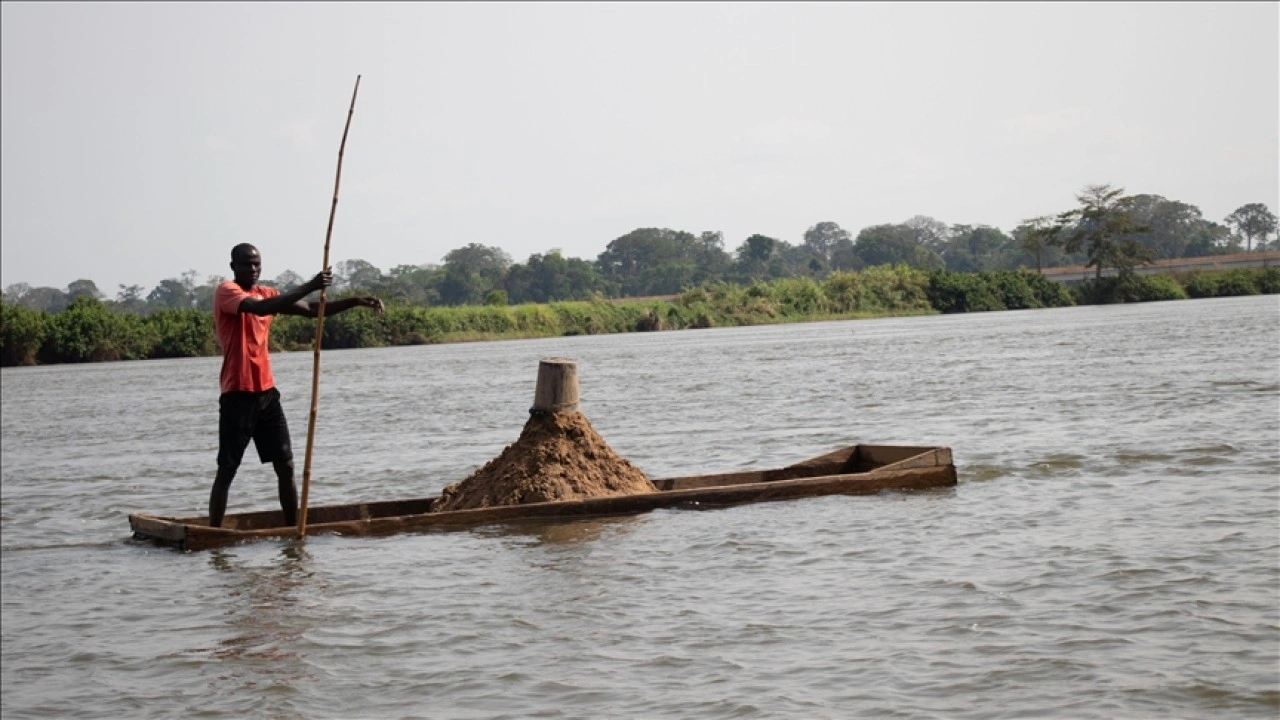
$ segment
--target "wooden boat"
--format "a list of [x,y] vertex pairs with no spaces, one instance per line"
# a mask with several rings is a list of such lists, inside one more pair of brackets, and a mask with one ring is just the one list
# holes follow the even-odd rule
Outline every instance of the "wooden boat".
[[[956,485],[957,477],[949,447],[852,445],[783,468],[666,478],[653,481],[659,492],[630,495],[536,503],[442,512],[430,511],[437,497],[309,507],[306,534],[381,535],[413,531],[456,529],[506,522],[608,516],[645,512],[660,508],[709,508],[837,494],[851,495],[938,488]],[[174,518],[132,513],[128,518],[135,538],[190,551],[251,540],[294,537],[298,528],[283,525],[283,512],[276,510],[225,515],[222,527],[209,527],[207,517]]]

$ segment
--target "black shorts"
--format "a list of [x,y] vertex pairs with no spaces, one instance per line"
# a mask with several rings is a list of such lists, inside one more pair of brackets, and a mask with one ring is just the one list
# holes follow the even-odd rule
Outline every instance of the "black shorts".
[[224,393],[219,398],[219,449],[217,461],[220,469],[237,470],[251,438],[254,443],[261,463],[292,460],[293,456],[289,431],[277,388],[272,388],[263,392],[236,391]]

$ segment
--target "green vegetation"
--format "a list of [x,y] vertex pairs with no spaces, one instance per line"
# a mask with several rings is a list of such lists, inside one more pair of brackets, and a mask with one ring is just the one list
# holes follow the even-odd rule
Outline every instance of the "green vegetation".
[[[1098,280],[1113,267],[1124,277],[1150,261],[1280,249],[1276,216],[1262,202],[1243,205],[1219,223],[1204,218],[1196,206],[1153,195],[1125,195],[1122,189],[1097,184],[1083,189],[1075,209],[1026,221],[1008,233],[987,225],[951,225],[921,214],[897,224],[874,225],[853,233],[830,221],[819,222],[806,230],[799,245],[757,233],[749,236],[730,251],[721,232],[705,231],[699,234],[667,228],[639,228],[612,240],[594,261],[565,257],[557,250],[533,254],[523,263],[514,262],[501,248],[474,243],[446,252],[442,264],[398,265],[386,273],[360,258],[335,262],[333,293],[376,295],[391,304],[419,307],[492,305],[497,306],[668,296],[710,284],[746,286],[786,279],[824,283],[835,273],[866,272],[879,266],[906,265],[916,269],[976,273],[1089,264]],[[215,275],[198,284],[195,270],[162,281],[148,293],[141,285],[121,286],[114,299],[108,299],[91,280],[78,279],[63,290],[17,283],[4,288],[3,303],[56,313],[81,296],[102,300],[114,310],[145,316],[163,310],[210,310],[214,289],[225,278]],[[264,283],[286,291],[304,282],[303,275],[287,269]],[[974,308],[994,302],[974,296]],[[262,248],[269,262],[271,248]]]
[[[1280,294],[1280,268],[1254,268],[1143,276],[1131,274],[1068,287],[1027,271],[986,271],[967,273],[897,264],[872,267],[859,272],[835,271],[820,281],[806,277],[787,277],[741,285],[713,281],[662,299],[585,300],[505,305],[490,297],[490,304],[426,308],[401,302],[389,303],[385,315],[352,311],[325,319],[323,347],[328,349],[393,346],[485,340],[676,330],[886,316],[991,311],[1259,294]],[[81,294],[60,312],[39,311],[12,304],[0,305],[0,364],[21,365],[216,355],[218,351],[210,312],[194,309],[164,310],[145,315],[124,312],[90,296]],[[307,350],[313,345],[315,320],[294,316],[278,316],[273,321],[272,342],[274,351]]]
[[146,357],[154,337],[151,323],[133,322],[131,316],[112,312],[92,297],[82,296],[77,298],[63,311],[49,316],[45,322],[46,334],[38,355],[42,363],[86,362],[138,359]]
[[38,353],[45,339],[48,313],[35,311],[16,305],[0,304],[0,363],[5,366],[36,364]]
[[144,317],[114,310],[96,299],[82,295],[60,312],[33,311],[16,305],[3,305],[0,330],[0,365],[23,365],[87,362],[215,355],[218,351],[211,315],[197,310],[173,310],[160,312]]
[[1106,304],[1144,302],[1187,299],[1189,295],[1174,277],[1165,275],[1147,276],[1126,275],[1128,276],[1103,278],[1093,283],[1083,284],[1072,289],[1078,304]]
[[1088,258],[1085,267],[1095,267],[1095,279],[1100,281],[1105,267],[1117,268],[1121,279],[1127,280],[1137,266],[1151,263],[1158,255],[1151,245],[1140,242],[1139,236],[1150,232],[1152,228],[1143,224],[1140,219],[1140,198],[1132,196],[1124,196],[1122,188],[1099,185],[1088,187],[1077,197],[1080,207],[1060,214],[1051,243],[1059,245],[1068,253],[1085,252]]
[[1205,298],[1280,293],[1280,267],[1267,267],[1258,272],[1252,272],[1243,269],[1208,272],[1183,273],[1176,276],[1188,296],[1192,298]]
[[947,313],[1042,308],[1068,306],[1076,303],[1070,290],[1065,286],[1047,279],[1040,275],[1024,272],[998,271],[966,274],[945,272],[931,272],[928,292],[930,303],[938,312]]
[[1260,246],[1266,243],[1266,238],[1277,231],[1278,223],[1277,217],[1263,203],[1253,203],[1242,206],[1225,218],[1226,224],[1235,229],[1236,235],[1246,238],[1246,252],[1251,252],[1254,239],[1260,239]]
[[[1141,276],[1137,268],[1158,259],[1219,255],[1280,247],[1276,217],[1264,203],[1243,204],[1220,224],[1204,219],[1197,207],[1154,195],[1125,195],[1123,189],[1093,184],[1078,195],[1076,209],[1025,221],[1010,234],[986,225],[950,225],[926,216],[864,228],[855,236],[832,221],[810,226],[799,245],[760,234],[750,235],[730,254],[720,232],[691,233],[664,228],[639,228],[612,241],[594,262],[562,256],[557,249],[516,264],[502,249],[473,243],[445,254],[443,265],[400,265],[385,273],[362,259],[335,263],[333,296],[377,295],[387,303],[385,315],[353,311],[326,318],[321,341],[324,348],[356,348],[503,339],[691,329],[880,316],[988,311],[1280,293],[1280,268],[1257,268]],[[64,291],[20,283],[4,289],[0,311],[0,365],[21,365],[217,355],[218,349],[211,316],[214,289],[224,278],[211,276],[200,286],[190,270],[145,294],[142,286],[121,286],[115,300],[107,300],[91,280],[76,280]],[[315,321],[295,316],[277,316],[271,338],[273,351],[310,349],[315,341]],[[1039,268],[1079,264],[1096,269],[1094,281],[1070,287],[1045,279]],[[305,282],[303,276],[288,269],[267,284],[286,291]]]

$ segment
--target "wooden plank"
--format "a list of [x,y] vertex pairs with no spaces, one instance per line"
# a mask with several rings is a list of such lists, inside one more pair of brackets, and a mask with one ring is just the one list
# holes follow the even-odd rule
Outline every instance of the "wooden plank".
[[[890,490],[919,490],[952,486],[957,483],[954,467],[927,467],[896,472],[851,474],[746,485],[726,486],[603,498],[455,511],[397,518],[396,529],[473,526],[518,519],[542,519],[629,514],[674,507],[711,507],[802,498],[836,494],[870,494]],[[365,532],[381,532],[380,528],[366,527]],[[384,522],[375,520],[370,526]]]
[[134,534],[173,543],[181,543],[185,536],[186,530],[184,525],[173,523],[167,519],[141,514],[130,514],[129,519],[131,529]]
[[850,461],[856,452],[858,445],[852,445],[832,452],[817,456],[783,468],[766,470],[746,471],[690,476],[680,476],[653,480],[654,486],[663,491],[732,485],[760,482],[770,482],[807,477],[838,474],[853,471]]
[[671,491],[778,481],[838,474],[843,470],[843,464],[796,466],[778,469],[668,478],[655,480],[652,483],[661,491]]
[[[516,505],[436,513],[429,512],[435,497],[329,506],[311,509],[313,520],[307,527],[307,534],[383,535],[410,530],[459,528],[526,519],[534,520],[631,514],[672,507],[714,507],[836,494],[865,494],[893,490],[918,490],[956,485],[957,477],[949,447],[852,446],[787,467],[770,470],[672,478],[656,481],[673,488],[655,493]],[[136,535],[193,550],[256,539],[294,536],[296,528],[279,526],[283,518],[278,510],[226,516],[226,528],[208,528],[206,518],[168,518],[138,514],[129,516]],[[889,465],[863,472],[841,471],[841,467],[887,461]]]
[[851,445],[831,452],[823,454],[795,464],[793,467],[824,466],[833,465],[840,466],[846,472],[850,472],[854,469],[851,464],[854,460],[860,445]]
[[296,527],[279,527],[268,530],[239,530],[227,528],[212,528],[205,525],[188,525],[186,536],[182,544],[182,549],[192,551],[205,549],[232,544],[243,539],[272,536],[281,537],[287,536],[291,537],[297,534]]
[[887,470],[906,469],[921,467],[933,467],[952,464],[951,456],[949,450],[940,453],[937,449],[910,456],[898,461],[885,465],[881,469]]
[[908,459],[924,454],[936,448],[931,446],[895,446],[873,445],[859,445],[856,461],[860,466],[870,466],[878,468],[886,468]]
[[[954,467],[927,467],[900,471],[863,473],[733,486],[726,486],[572,501],[563,501],[378,518],[370,520],[350,520],[308,525],[306,534],[380,535],[431,528],[459,528],[517,520],[531,520],[631,514],[672,507],[716,507],[838,494],[867,494],[890,490],[920,490],[955,485],[956,477]],[[185,549],[196,550],[253,539],[293,536],[294,528],[268,528],[253,530],[237,530],[189,526],[183,545]]]

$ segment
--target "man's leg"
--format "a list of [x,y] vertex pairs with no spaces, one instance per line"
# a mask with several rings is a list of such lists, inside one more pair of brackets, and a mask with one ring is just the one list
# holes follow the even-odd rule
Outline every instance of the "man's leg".
[[277,476],[279,501],[283,512],[284,526],[296,526],[298,515],[297,491],[294,481],[294,467],[290,436],[287,423],[280,400],[279,392],[273,387],[262,396],[254,439],[261,461],[272,463]]
[[211,493],[209,504],[209,527],[220,527],[224,516],[228,500],[229,489],[236,471],[219,467]]
[[294,465],[292,459],[287,460],[277,460],[273,462],[278,481],[278,490],[280,502],[284,515],[284,526],[297,526],[298,504],[297,491],[294,479]]
[[252,416],[245,400],[246,393],[231,392],[221,395],[219,401],[219,450],[217,458],[218,469],[210,496],[209,507],[209,527],[221,527],[228,500],[229,490],[249,441],[252,428]]

